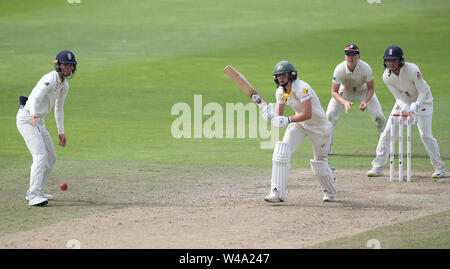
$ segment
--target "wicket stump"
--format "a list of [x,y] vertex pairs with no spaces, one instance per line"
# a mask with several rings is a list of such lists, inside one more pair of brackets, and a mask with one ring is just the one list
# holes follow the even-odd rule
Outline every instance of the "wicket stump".
[[399,150],[399,167],[398,180],[403,182],[403,127],[406,123],[407,129],[407,173],[406,177],[408,182],[412,181],[411,180],[411,126],[413,122],[411,118],[408,114],[392,114],[391,117],[390,143],[390,181],[394,181],[395,171],[394,165],[395,157],[395,125],[398,124]]

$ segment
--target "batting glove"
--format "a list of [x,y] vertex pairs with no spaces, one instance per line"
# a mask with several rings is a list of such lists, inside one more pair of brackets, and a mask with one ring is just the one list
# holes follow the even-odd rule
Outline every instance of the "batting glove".
[[275,115],[273,111],[273,107],[272,102],[262,109],[262,115],[264,119],[268,122],[272,122],[271,121]]
[[281,116],[275,116],[271,121],[272,125],[277,128],[280,128],[285,126],[290,123],[291,123],[291,121],[289,117]]

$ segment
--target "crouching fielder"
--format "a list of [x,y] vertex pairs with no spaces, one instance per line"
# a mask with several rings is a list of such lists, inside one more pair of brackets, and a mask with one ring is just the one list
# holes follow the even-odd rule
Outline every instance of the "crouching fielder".
[[373,121],[378,131],[379,136],[383,131],[386,124],[386,120],[383,114],[381,106],[374,89],[373,73],[371,68],[367,63],[360,59],[360,52],[358,46],[351,44],[344,49],[345,57],[345,61],[341,62],[335,69],[333,75],[331,91],[332,96],[328,105],[326,113],[327,118],[333,125],[333,133],[331,137],[328,155],[332,155],[332,148],[334,132],[334,128],[341,115],[342,110],[345,109],[345,113],[348,114],[350,108],[355,100],[360,102],[359,110],[363,111],[368,110]]
[[[423,78],[418,66],[412,63],[406,62],[401,48],[397,46],[391,46],[386,49],[383,59],[385,70],[383,77],[384,82],[395,98],[396,102],[392,110],[392,114],[400,113],[405,114],[409,113],[415,118],[421,139],[430,158],[431,163],[435,170],[432,175],[433,178],[441,178],[445,176],[445,165],[441,158],[437,140],[433,137],[432,132],[433,98],[430,88]],[[376,157],[372,162],[372,168],[368,171],[367,176],[372,177],[383,176],[383,167],[387,164],[391,127],[391,115],[385,129],[381,135],[376,150]],[[399,132],[397,127],[395,138]]]
[[31,206],[43,206],[47,204],[47,201],[53,199],[52,195],[43,193],[43,190],[54,166],[56,159],[56,153],[52,139],[46,128],[44,120],[45,116],[50,113],[51,109],[55,106],[54,113],[59,136],[59,146],[66,146],[66,138],[64,132],[64,113],[63,109],[65,100],[69,90],[69,85],[66,78],[70,77],[75,73],[77,63],[73,53],[69,51],[60,51],[54,61],[55,70],[43,76],[33,89],[25,104],[25,98],[21,97],[21,106],[17,115],[17,127],[25,142],[33,158],[33,162],[31,168],[29,189],[27,193],[26,198]]
[[[328,145],[332,131],[332,125],[327,119],[324,111],[316,94],[309,84],[301,80],[297,79],[297,72],[292,64],[286,61],[281,61],[275,65],[273,74],[275,83],[279,86],[276,91],[276,103],[274,113],[271,103],[263,112],[263,117],[268,121],[278,128],[289,125],[282,141],[277,142],[274,149],[270,194],[264,200],[268,202],[284,202],[286,195],[286,186],[290,173],[290,160],[291,156],[295,150],[303,141],[308,136],[312,139],[314,159],[310,160],[313,173],[317,176],[324,193],[323,202],[332,202],[337,191],[334,175],[328,163]],[[286,104],[295,111],[296,115],[289,117],[283,116]]]

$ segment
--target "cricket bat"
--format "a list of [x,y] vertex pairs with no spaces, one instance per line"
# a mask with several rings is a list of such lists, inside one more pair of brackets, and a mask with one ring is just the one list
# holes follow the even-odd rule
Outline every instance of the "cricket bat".
[[248,81],[244,76],[233,67],[231,65],[227,65],[224,69],[224,73],[233,80],[236,85],[241,88],[242,91],[247,94],[256,105],[262,109],[263,108],[268,105],[267,104],[267,103],[251,84]]

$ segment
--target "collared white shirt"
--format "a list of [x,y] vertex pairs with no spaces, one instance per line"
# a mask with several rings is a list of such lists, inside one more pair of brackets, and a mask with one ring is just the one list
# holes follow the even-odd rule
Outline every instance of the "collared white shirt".
[[430,88],[426,82],[423,78],[418,66],[412,63],[406,62],[401,68],[398,77],[394,72],[390,72],[387,67],[383,75],[383,79],[386,85],[391,92],[394,96],[396,100],[409,105],[414,102],[417,102],[419,106],[424,105],[430,105],[433,103],[433,99]]
[[60,77],[56,71],[53,71],[48,73],[41,78],[33,89],[24,108],[29,111],[31,115],[37,114],[41,118],[43,118],[50,113],[51,109],[55,106],[54,114],[59,135],[64,133],[64,103],[69,90],[69,85],[66,79],[62,83]]
[[314,126],[328,124],[325,112],[321,106],[319,98],[315,92],[309,84],[301,80],[297,80],[293,81],[292,84],[291,92],[289,95],[285,93],[282,87],[278,87],[276,93],[276,97],[277,103],[282,104],[286,104],[298,114],[302,112],[301,102],[311,99],[312,117],[311,119],[303,122],[306,125]]
[[348,93],[360,93],[367,89],[367,82],[373,81],[373,73],[371,67],[367,63],[362,60],[358,60],[358,62],[353,72],[349,70],[346,61],[344,61],[337,65],[334,71],[333,76],[332,82],[341,85],[340,90]]

